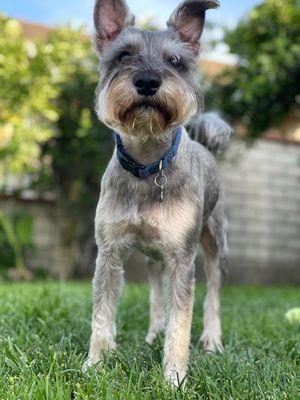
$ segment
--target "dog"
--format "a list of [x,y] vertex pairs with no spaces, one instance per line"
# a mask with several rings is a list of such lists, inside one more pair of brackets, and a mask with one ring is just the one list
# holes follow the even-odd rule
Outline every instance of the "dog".
[[[224,263],[227,253],[227,243],[226,236],[227,222],[224,210],[224,195],[219,181],[214,154],[224,150],[229,142],[232,130],[218,115],[202,113],[203,103],[202,89],[197,79],[197,63],[206,10],[219,6],[218,0],[185,0],[171,15],[165,31],[141,31],[134,26],[134,18],[124,0],[96,0],[94,11],[95,36],[93,45],[100,56],[100,79],[96,92],[95,109],[100,120],[114,131],[116,146],[101,183],[101,193],[95,216],[95,234],[98,252],[93,283],[93,306],[92,329],[88,358],[83,366],[83,371],[100,362],[107,351],[115,349],[117,301],[121,290],[123,278],[123,261],[129,249],[136,248],[142,251],[148,258],[150,289],[150,322],[146,341],[151,344],[159,332],[165,328],[165,337],[163,367],[166,380],[178,387],[187,374],[194,292],[194,263],[198,248],[201,243],[206,261],[207,293],[204,305],[204,328],[200,339],[206,352],[222,351],[219,294]],[[163,281],[164,274],[167,278],[168,289],[165,297]],[[185,125],[196,140],[192,140],[185,129]]]

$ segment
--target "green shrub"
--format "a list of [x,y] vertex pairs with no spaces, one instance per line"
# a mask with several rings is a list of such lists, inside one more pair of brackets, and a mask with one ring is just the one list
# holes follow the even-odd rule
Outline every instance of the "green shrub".
[[296,116],[299,112],[300,74],[300,0],[267,0],[253,8],[246,19],[241,20],[235,28],[227,31],[225,35],[225,41],[231,52],[238,55],[240,61],[236,68],[231,68],[223,74],[215,79],[207,98],[212,106],[223,110],[232,121],[241,122],[248,128],[248,134],[255,137],[259,136],[268,128],[281,122],[284,117],[291,113]]
[[0,179],[3,191],[11,175],[20,177],[20,183],[24,176],[31,176],[31,184],[41,190],[50,189],[74,202],[85,200],[90,193],[95,193],[99,186],[99,178],[107,159],[107,150],[111,143],[111,136],[107,135],[107,131],[97,120],[93,110],[93,99],[97,81],[97,59],[83,30],[74,31],[67,27],[52,31],[46,41],[37,40],[31,41],[25,38],[18,21],[0,15]]
[[5,275],[8,269],[13,268],[23,270],[26,268],[24,259],[25,251],[32,249],[32,242],[33,224],[32,217],[25,213],[20,213],[9,216],[0,210],[0,274]]

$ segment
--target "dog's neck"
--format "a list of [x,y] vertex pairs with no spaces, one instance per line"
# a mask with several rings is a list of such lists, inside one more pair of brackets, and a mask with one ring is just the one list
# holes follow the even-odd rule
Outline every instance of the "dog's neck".
[[133,159],[142,164],[149,164],[154,162],[160,159],[172,145],[177,129],[167,130],[165,133],[159,136],[145,136],[136,134],[133,136],[125,134],[120,133],[123,145],[126,151]]

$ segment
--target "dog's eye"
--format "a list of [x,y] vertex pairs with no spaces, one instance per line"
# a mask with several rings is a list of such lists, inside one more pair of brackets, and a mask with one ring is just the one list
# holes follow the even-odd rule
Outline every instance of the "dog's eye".
[[175,55],[174,55],[170,57],[169,56],[168,62],[173,66],[177,68],[181,67],[182,65],[180,57],[179,57]]
[[118,62],[119,60],[120,62],[125,60],[132,55],[130,53],[129,51],[123,51],[119,54],[118,58]]

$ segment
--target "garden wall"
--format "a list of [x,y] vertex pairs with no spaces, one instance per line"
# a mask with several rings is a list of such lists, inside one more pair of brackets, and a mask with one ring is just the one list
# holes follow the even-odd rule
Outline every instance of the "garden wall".
[[65,279],[71,275],[74,268],[73,262],[73,258],[74,249],[69,246],[63,246],[64,241],[62,235],[62,225],[65,219],[53,201],[37,201],[26,199],[17,199],[8,197],[4,197],[0,199],[0,208],[9,214],[24,213],[31,215],[33,219],[32,250],[25,253],[26,265],[34,270],[43,270],[53,277]]
[[[229,240],[230,252],[228,282],[235,283],[270,284],[300,284],[300,145],[264,140],[259,140],[248,146],[240,142],[234,143],[224,160],[220,162],[220,171],[223,178],[227,196],[227,206],[229,222]],[[29,257],[27,261],[32,268],[45,268],[51,275],[61,278],[71,277],[74,269],[74,258],[79,251],[79,244],[74,243],[73,247],[63,245],[62,231],[61,227],[65,219],[53,202],[38,202],[3,199],[0,202],[0,207],[9,212],[13,210],[25,209],[34,216],[33,242],[35,251]],[[129,260],[130,268],[126,268],[127,279],[137,281],[146,280],[146,271],[142,257],[136,254]],[[87,275],[91,274],[93,266],[86,267]],[[200,257],[197,263],[202,263]],[[201,268],[197,268],[199,274]]]
[[228,154],[226,162],[221,164],[221,171],[226,188],[229,226],[231,282],[273,283],[288,283],[293,284],[300,283],[300,145],[297,144],[260,140],[248,148],[241,144],[234,145]]

